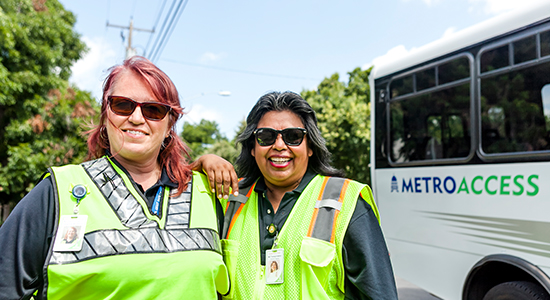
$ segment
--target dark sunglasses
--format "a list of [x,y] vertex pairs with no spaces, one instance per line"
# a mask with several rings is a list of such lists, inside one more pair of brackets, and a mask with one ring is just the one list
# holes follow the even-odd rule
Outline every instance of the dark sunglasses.
[[274,144],[280,133],[286,145],[291,146],[297,146],[301,144],[306,133],[307,133],[306,129],[300,128],[288,128],[281,130],[276,130],[272,128],[257,128],[254,132],[257,141],[260,146],[269,146]]
[[123,116],[129,116],[135,111],[136,107],[140,107],[143,117],[149,120],[156,121],[162,120],[172,108],[169,105],[161,103],[155,102],[137,102],[129,98],[121,96],[108,96],[109,105],[111,109],[115,114]]

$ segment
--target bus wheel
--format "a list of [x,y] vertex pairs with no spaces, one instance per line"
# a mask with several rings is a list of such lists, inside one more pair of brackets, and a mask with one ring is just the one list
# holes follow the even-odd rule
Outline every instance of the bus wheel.
[[484,296],[483,300],[549,300],[550,297],[544,289],[539,285],[531,282],[523,281],[514,281],[510,282],[505,282],[497,285],[490,289]]

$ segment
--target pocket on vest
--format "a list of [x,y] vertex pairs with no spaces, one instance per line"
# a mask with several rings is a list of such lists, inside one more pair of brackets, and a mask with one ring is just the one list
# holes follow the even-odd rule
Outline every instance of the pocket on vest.
[[235,240],[222,239],[221,242],[222,252],[224,261],[228,270],[231,284],[230,285],[230,290],[228,294],[224,295],[224,299],[233,299],[235,294],[236,286],[236,271],[238,255],[239,248],[240,242]]
[[305,293],[308,294],[315,290],[319,291],[323,291],[326,289],[330,273],[336,254],[336,248],[334,244],[318,239],[304,236],[300,250],[300,258],[302,262],[302,295],[304,296],[305,288],[310,291]]

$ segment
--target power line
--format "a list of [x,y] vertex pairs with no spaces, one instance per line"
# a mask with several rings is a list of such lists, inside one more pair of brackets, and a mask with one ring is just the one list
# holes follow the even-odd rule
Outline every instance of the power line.
[[[180,1],[176,10],[172,15],[169,22],[170,22],[166,30],[162,33],[162,37],[159,36],[161,40],[157,39],[158,42],[155,45],[156,47],[150,55],[149,59],[154,62],[158,59],[164,48],[178,21],[188,2],[187,0]],[[163,28],[166,23],[167,18],[164,23]],[[173,9],[173,4],[172,7]]]
[[228,68],[218,67],[205,65],[193,63],[179,61],[171,59],[164,59],[162,60],[167,61],[184,65],[214,69],[230,72],[257,75],[275,77],[283,78],[298,79],[316,81],[320,82],[322,79],[315,78],[301,77],[285,75],[268,73],[256,72],[252,71],[240,70]]
[[[168,17],[167,17],[163,19],[165,20],[164,21],[158,34],[154,43],[152,47],[149,55],[148,55],[150,60],[152,60],[152,56],[155,51],[156,51],[156,47],[158,47],[161,37],[164,31],[168,21]],[[168,16],[174,9],[174,7],[176,3],[176,1],[173,1],[171,6],[168,11],[167,14]]]
[[[157,26],[161,16],[164,10],[165,4],[166,4],[166,0],[163,0],[161,6],[161,7],[157,15],[157,18],[155,22],[153,27],[153,31],[155,30]],[[146,49],[149,49],[149,46],[151,42],[153,35],[152,33],[149,37],[147,44],[145,48],[144,55],[145,56],[146,52],[145,54]]]
[[183,2],[180,2],[180,6],[177,9],[176,15],[173,16],[169,29],[169,32],[165,35],[165,39],[163,39],[162,43],[159,47],[158,55],[154,57],[154,61],[156,61],[160,56],[166,45],[168,40],[175,28],[177,23],[183,12],[188,2],[188,0],[184,0]]

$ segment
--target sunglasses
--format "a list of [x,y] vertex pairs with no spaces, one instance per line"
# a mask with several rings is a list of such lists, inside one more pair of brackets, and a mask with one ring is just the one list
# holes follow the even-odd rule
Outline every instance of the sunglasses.
[[286,145],[291,146],[297,146],[301,144],[306,133],[307,133],[306,129],[300,128],[288,128],[281,130],[277,130],[270,128],[259,128],[254,131],[254,135],[257,141],[260,146],[269,146],[274,144],[279,134],[281,134],[282,138]]
[[149,120],[156,121],[162,120],[172,108],[166,104],[155,102],[137,102],[129,98],[121,96],[108,96],[109,105],[112,111],[116,114],[122,116],[130,116],[135,111],[136,107],[140,107],[143,117]]

